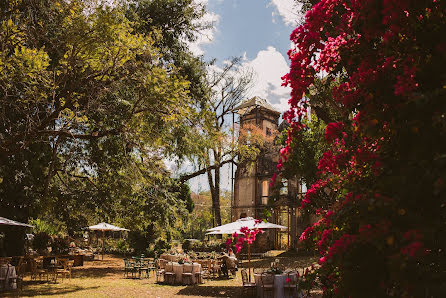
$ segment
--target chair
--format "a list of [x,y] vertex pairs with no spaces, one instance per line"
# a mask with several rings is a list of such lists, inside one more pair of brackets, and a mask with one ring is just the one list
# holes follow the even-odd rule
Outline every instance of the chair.
[[137,269],[134,265],[135,265],[134,262],[130,261],[130,260],[125,258],[124,261],[124,275],[127,279],[130,272],[132,274],[132,278],[136,275]]
[[165,268],[165,264],[162,259],[158,259],[156,262],[156,278],[156,282],[159,282],[160,277],[163,277],[164,279]]
[[189,284],[193,284],[193,265],[191,264],[185,264],[181,267],[183,267],[182,280],[184,285],[186,279],[191,282],[187,283]]
[[221,266],[218,260],[212,260],[210,264],[210,272],[212,273],[212,277],[215,278],[216,274],[221,275]]
[[[202,266],[199,266],[200,270],[194,273],[197,283],[200,284],[204,283],[204,279],[205,275],[203,269],[202,271]],[[202,264],[198,263],[199,264],[201,265]]]
[[263,273],[260,277],[260,280],[262,292],[262,298],[265,296],[265,292],[271,292],[274,298],[274,275],[270,274]]
[[164,277],[164,281],[169,284],[174,284],[175,282],[175,274],[173,271],[173,264],[174,263],[170,262],[165,265],[165,270],[163,275]]
[[291,271],[293,272],[288,272],[287,276],[287,280],[290,280],[284,284],[284,290],[285,296],[290,296],[288,295],[289,293],[291,297],[294,297],[296,293],[297,295],[298,281],[298,274],[299,273]]
[[250,292],[255,295],[256,285],[255,283],[249,282],[248,274],[247,273],[246,269],[242,269],[241,272],[243,287],[244,292]]
[[138,259],[137,259],[135,263],[135,267],[137,268],[138,272],[139,278],[141,278],[141,272],[145,272],[146,274],[146,278],[150,277],[149,276],[149,269],[148,264],[143,257]]
[[156,266],[156,261],[154,260],[148,260],[147,263],[148,272],[153,271],[155,273],[157,269]]
[[39,280],[41,280],[41,276],[44,275],[48,276],[47,277],[47,281],[49,281],[49,274],[48,269],[44,269],[43,266],[42,262],[38,262],[37,260],[33,259],[31,259],[31,280],[35,280],[37,279],[37,275],[39,276]]
[[58,266],[60,266],[63,268],[57,268],[55,272],[55,277],[57,281],[57,277],[60,275],[62,276],[62,280],[63,282],[64,278],[67,278],[68,276],[71,281],[71,269],[74,262],[67,259],[59,259],[58,262]]

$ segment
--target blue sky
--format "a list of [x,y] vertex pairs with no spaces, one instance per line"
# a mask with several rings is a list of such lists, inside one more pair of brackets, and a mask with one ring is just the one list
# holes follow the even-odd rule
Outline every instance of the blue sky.
[[251,60],[255,58],[258,52],[265,49],[269,46],[275,47],[281,54],[285,55],[290,46],[289,36],[293,27],[284,23],[278,14],[276,6],[269,1],[265,0],[237,0],[215,1],[210,0],[208,4],[209,11],[213,12],[219,16],[219,21],[217,24],[217,30],[214,35],[214,40],[209,44],[202,46],[206,57],[216,57],[220,59],[232,56],[240,56],[246,53],[246,57]]
[[217,65],[221,64],[224,60],[232,57],[241,56],[245,58],[244,64],[253,70],[256,74],[255,85],[251,92],[250,96],[256,95],[268,99],[279,111],[286,111],[290,90],[281,86],[281,78],[289,69],[289,62],[286,54],[291,45],[289,38],[292,31],[297,25],[301,15],[300,10],[294,0],[195,0],[207,5],[208,13],[203,19],[214,22],[214,29],[206,32],[197,43],[191,45],[191,49],[197,54],[203,55],[208,60],[217,58]]
[[[238,56],[244,57],[243,65],[253,70],[255,74],[255,81],[254,86],[248,96],[259,96],[266,99],[277,109],[282,112],[287,109],[290,90],[281,86],[281,78],[289,69],[289,62],[286,54],[291,45],[289,38],[292,31],[297,25],[300,11],[293,0],[195,0],[206,5],[208,11],[203,20],[214,22],[214,28],[205,32],[196,43],[190,45],[191,50],[198,55],[203,55],[206,60],[217,59],[217,66],[221,66],[224,60]],[[197,192],[209,189],[206,176],[202,175],[189,181],[192,191]],[[226,166],[221,170],[221,188],[230,190],[230,167]],[[193,169],[191,165],[187,169],[191,172]]]

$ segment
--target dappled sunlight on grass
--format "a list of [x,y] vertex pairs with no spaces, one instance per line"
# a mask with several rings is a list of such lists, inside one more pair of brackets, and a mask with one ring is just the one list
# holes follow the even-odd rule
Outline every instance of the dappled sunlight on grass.
[[[103,261],[97,261],[85,262],[83,267],[77,267],[73,268],[71,280],[67,279],[64,280],[58,279],[56,283],[48,283],[45,281],[31,281],[29,276],[26,275],[22,291],[13,292],[7,293],[8,296],[17,297],[38,297],[51,296],[56,297],[60,296],[69,297],[170,297],[174,296],[193,297],[240,297],[244,295],[243,293],[241,277],[239,271],[235,277],[208,280],[203,284],[190,286],[157,284],[155,277],[152,272],[149,279],[144,278],[140,279],[124,278],[123,261],[120,257],[106,256]],[[283,266],[292,268],[309,266],[316,259],[312,257],[282,257],[278,254],[273,257],[262,259],[253,259],[251,263],[252,267],[258,268],[262,267],[267,268],[273,259],[278,258]],[[247,261],[244,261],[242,265],[247,266]]]

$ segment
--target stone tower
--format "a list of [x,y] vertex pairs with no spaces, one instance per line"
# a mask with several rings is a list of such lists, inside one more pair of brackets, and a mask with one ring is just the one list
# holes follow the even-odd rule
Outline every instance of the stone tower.
[[[269,214],[267,221],[287,226],[287,231],[269,230],[259,236],[255,246],[259,250],[291,248],[295,250],[297,242],[296,235],[300,232],[299,227],[303,226],[303,218],[298,209],[297,198],[303,194],[298,177],[281,180],[282,188],[274,190],[270,189],[270,183],[280,156],[278,146],[272,146],[261,151],[256,160],[253,164],[239,163],[235,172],[234,187],[234,195],[232,205],[232,221],[244,217],[265,218],[265,214]],[[270,105],[267,100],[258,97],[254,97],[244,102],[234,109],[235,113],[239,114],[241,130],[248,125],[254,125],[267,136],[273,132],[282,130],[277,123],[281,114]]]
[[[258,219],[264,208],[268,203],[268,198],[270,194],[269,185],[279,158],[278,148],[271,148],[270,152],[263,150],[258,157],[254,164],[239,164],[235,173],[234,190],[234,195],[232,207],[232,221],[236,220],[242,217],[250,216]],[[268,101],[259,97],[254,97],[244,102],[234,109],[235,113],[239,114],[240,120],[240,129],[249,125],[254,125],[261,129],[266,136],[277,130],[280,113],[271,106]]]

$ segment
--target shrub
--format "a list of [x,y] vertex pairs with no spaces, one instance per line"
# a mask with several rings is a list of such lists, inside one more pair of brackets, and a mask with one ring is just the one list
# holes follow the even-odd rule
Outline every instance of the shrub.
[[65,254],[68,252],[69,248],[69,244],[68,240],[60,237],[55,237],[53,240],[51,245],[52,249],[52,253],[57,254]]
[[32,245],[35,250],[44,250],[48,247],[50,246],[51,238],[46,232],[38,232],[34,237]]
[[192,245],[192,242],[188,239],[187,239],[183,241],[182,245],[182,249],[186,252],[190,250]]

